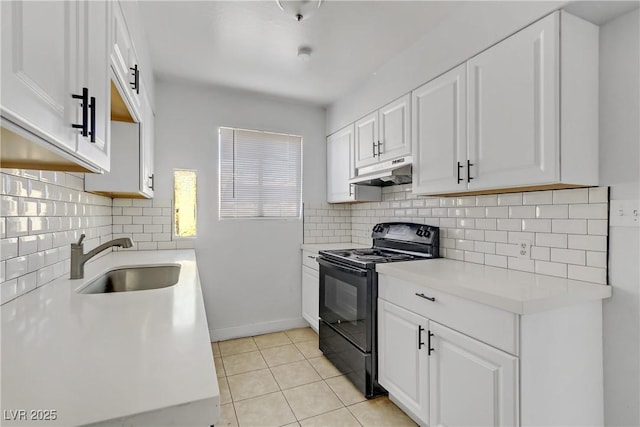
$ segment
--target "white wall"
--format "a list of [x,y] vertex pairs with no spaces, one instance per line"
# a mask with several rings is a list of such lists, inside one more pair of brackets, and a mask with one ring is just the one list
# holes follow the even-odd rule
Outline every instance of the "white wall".
[[373,75],[341,99],[330,105],[327,111],[327,134],[332,133],[392,100],[414,89],[455,66],[561,6],[565,2],[549,1],[503,1],[491,2],[470,2],[456,14],[445,20],[413,45],[382,65]]
[[[640,195],[640,132],[639,128],[640,114],[639,100],[640,92],[640,29],[640,13],[637,9],[602,26],[600,32],[600,184],[611,186],[610,199],[638,199]],[[610,283],[613,287],[613,297],[604,303],[604,369],[605,391],[605,421],[607,426],[640,426],[640,274],[638,262],[640,258],[640,228],[610,227],[609,242],[609,269]]]
[[248,92],[158,80],[156,87],[157,105],[155,162],[157,182],[156,198],[171,198],[173,168],[195,169],[198,173],[198,235],[195,246],[209,324],[213,340],[267,332],[305,324],[301,317],[300,248],[303,233],[302,220],[218,220],[218,127],[225,126],[295,134],[303,136],[303,201],[308,202],[323,201],[325,197],[325,142],[324,135],[325,111],[321,108],[307,106]]

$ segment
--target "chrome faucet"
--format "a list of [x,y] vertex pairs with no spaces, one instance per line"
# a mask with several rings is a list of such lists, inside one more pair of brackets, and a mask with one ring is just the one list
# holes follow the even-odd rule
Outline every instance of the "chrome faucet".
[[120,238],[109,241],[102,244],[85,254],[84,253],[83,241],[86,237],[85,234],[81,234],[80,238],[77,243],[71,243],[71,256],[70,279],[80,279],[84,277],[84,264],[99,253],[113,246],[128,248],[134,246],[130,238]]

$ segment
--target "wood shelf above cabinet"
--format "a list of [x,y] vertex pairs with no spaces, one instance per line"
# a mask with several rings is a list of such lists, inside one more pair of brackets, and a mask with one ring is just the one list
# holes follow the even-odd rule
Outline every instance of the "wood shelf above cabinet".
[[111,81],[110,88],[111,94],[111,98],[110,117],[112,121],[116,121],[132,123],[136,122],[132,116],[126,104],[122,98],[120,94],[113,81]]

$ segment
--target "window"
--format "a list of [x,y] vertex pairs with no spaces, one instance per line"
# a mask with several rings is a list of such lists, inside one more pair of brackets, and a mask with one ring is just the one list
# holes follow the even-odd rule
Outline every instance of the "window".
[[298,136],[229,128],[219,128],[219,172],[220,198],[219,215],[220,219],[237,218],[269,218],[276,219],[299,218],[301,209],[301,168],[302,138]]
[[196,199],[197,189],[196,172],[189,170],[174,170],[174,236],[179,237],[196,237],[197,214],[196,207]]

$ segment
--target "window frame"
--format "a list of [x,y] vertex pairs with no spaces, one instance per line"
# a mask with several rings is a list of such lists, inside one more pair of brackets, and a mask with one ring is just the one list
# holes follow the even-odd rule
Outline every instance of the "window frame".
[[[236,221],[240,220],[245,221],[302,221],[303,217],[303,185],[304,169],[303,165],[304,155],[304,138],[300,135],[290,133],[261,130],[227,126],[218,126],[218,181],[217,185],[218,195],[218,221]],[[268,134],[299,138],[300,140],[300,158],[299,162],[300,172],[300,182],[299,180],[300,189],[299,202],[297,216],[285,217],[254,216],[248,217],[221,217],[222,207],[222,156],[221,129],[235,130],[251,132],[256,132]]]

